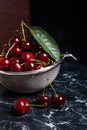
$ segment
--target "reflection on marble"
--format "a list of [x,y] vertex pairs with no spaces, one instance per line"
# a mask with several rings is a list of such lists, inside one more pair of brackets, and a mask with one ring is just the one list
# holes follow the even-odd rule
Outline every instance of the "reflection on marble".
[[[69,60],[66,60],[62,63],[60,72],[57,78],[54,80],[53,84],[58,92],[64,94],[66,98],[66,102],[62,109],[54,109],[50,107],[44,109],[40,108],[30,107],[29,111],[25,114],[21,116],[16,116],[11,114],[10,111],[11,106],[14,100],[19,97],[27,97],[31,102],[32,104],[35,100],[35,97],[39,92],[31,94],[22,94],[16,93],[6,90],[0,85],[0,130],[87,130],[87,67],[78,63],[78,62],[73,61]],[[51,98],[51,96],[53,93],[53,92],[49,85],[46,90],[46,92]]]

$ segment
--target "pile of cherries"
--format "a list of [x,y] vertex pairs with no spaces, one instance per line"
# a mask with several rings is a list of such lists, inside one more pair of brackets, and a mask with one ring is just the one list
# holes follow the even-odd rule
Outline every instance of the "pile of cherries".
[[25,114],[29,109],[29,107],[34,107],[45,108],[49,106],[52,108],[54,108],[58,109],[62,108],[65,103],[65,96],[62,94],[57,93],[56,90],[55,90],[53,85],[49,82],[49,83],[52,88],[54,92],[54,94],[50,97],[46,94],[45,93],[45,88],[43,92],[38,94],[35,99],[36,99],[35,104],[31,104],[29,99],[28,99],[24,97],[20,97],[15,100],[14,101],[11,108],[12,112],[14,112],[14,114],[21,115]]
[[34,38],[30,38],[33,40],[23,40],[22,38],[22,40],[18,37],[15,37],[11,38],[8,42],[8,43],[3,45],[1,54],[0,55],[0,70],[9,71],[18,71],[16,72],[24,71],[28,71],[40,69],[52,64],[54,62],[52,58],[46,53],[44,49],[42,49],[42,48]]

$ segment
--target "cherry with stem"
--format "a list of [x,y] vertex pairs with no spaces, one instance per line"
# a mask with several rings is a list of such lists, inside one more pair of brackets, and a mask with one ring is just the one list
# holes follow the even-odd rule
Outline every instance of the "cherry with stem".
[[48,79],[49,84],[54,92],[54,95],[52,95],[51,100],[51,102],[54,108],[62,108],[63,104],[64,106],[65,100],[65,96],[63,94],[57,93],[54,87],[50,81],[50,79]]
[[21,98],[17,98],[16,101],[15,99],[12,105],[11,110],[13,114],[22,115],[26,113],[27,113],[27,112],[29,109],[29,107],[42,107],[45,105],[43,104],[39,105],[41,104],[31,104],[29,100],[30,99],[28,99],[24,97],[19,97]]
[[36,98],[37,103],[42,104],[44,104],[44,107],[50,106],[49,105],[51,101],[50,98],[46,93],[45,95],[45,91],[47,86],[47,81],[46,84],[44,88],[42,93],[38,94]]

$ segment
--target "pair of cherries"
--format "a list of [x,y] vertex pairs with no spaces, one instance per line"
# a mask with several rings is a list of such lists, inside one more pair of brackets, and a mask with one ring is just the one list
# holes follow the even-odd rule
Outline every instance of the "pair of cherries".
[[29,42],[24,40],[20,40],[19,37],[14,37],[9,40],[8,44],[4,44],[2,50],[2,52],[0,56],[0,70],[9,71],[18,71],[16,72],[24,71],[28,71],[40,69],[46,66],[51,64],[52,63],[52,59],[51,61],[49,54],[46,53],[42,48],[35,40],[29,41]]
[[51,96],[51,99],[47,94],[46,95],[44,90],[43,93],[38,94],[36,97],[36,103],[35,104],[31,104],[29,99],[28,99],[24,97],[16,98],[18,99],[14,100],[12,107],[15,113],[20,115],[24,114],[28,111],[30,106],[35,107],[39,107],[43,108],[48,106],[51,105],[52,105],[53,108],[62,108],[63,104],[64,106],[65,100],[65,96],[62,94],[58,94],[54,88],[54,87],[49,81],[49,83],[53,90],[54,91],[54,95]]

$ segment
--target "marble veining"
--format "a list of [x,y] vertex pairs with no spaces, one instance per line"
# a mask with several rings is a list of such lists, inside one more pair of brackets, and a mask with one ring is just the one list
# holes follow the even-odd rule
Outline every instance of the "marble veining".
[[[87,130],[87,67],[76,62],[71,60],[66,60],[62,63],[61,67],[60,72],[56,79],[53,82],[53,84],[57,92],[64,94],[66,98],[66,101],[64,105],[61,109],[54,109],[51,107],[43,108],[45,109],[41,108],[30,107],[29,111],[25,114],[21,116],[16,116],[11,113],[10,114],[10,109],[13,102],[17,97],[22,97],[20,96],[27,97],[32,103],[35,101],[35,97],[37,94],[43,92],[41,91],[36,93],[30,94],[21,94],[13,92],[10,91],[5,89],[1,84],[0,87],[0,130]],[[51,95],[54,93],[49,85],[46,90],[46,92],[51,98]]]

